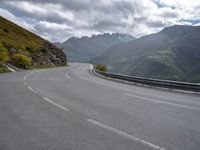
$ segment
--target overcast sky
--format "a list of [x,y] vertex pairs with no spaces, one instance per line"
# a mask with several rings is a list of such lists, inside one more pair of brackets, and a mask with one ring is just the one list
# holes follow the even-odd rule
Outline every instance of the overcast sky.
[[53,42],[58,41],[62,42],[67,39],[73,36],[79,37],[85,35],[90,36],[94,34],[98,34],[107,32],[111,33],[115,32],[132,34],[134,36],[139,37],[151,33],[159,31],[165,27],[176,24],[193,25],[200,25],[200,0],[36,0],[32,1],[28,0],[0,0],[0,15],[28,29]]

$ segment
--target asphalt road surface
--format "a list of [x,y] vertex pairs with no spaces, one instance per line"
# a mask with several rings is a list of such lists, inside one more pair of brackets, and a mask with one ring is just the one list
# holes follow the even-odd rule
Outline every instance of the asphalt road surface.
[[196,94],[183,93],[131,85],[111,81],[97,77],[91,74],[89,70],[90,64],[85,64],[73,63],[68,67],[64,67],[45,70],[28,71],[2,74],[0,76],[0,150],[200,150],[200,96]]

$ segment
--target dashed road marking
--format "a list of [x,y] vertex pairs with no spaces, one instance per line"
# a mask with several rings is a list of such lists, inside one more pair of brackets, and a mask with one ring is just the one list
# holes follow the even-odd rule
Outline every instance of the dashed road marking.
[[28,85],[28,89],[33,92],[34,90],[29,86]]
[[72,79],[71,78],[66,72],[65,75],[68,79]]
[[101,123],[95,120],[91,119],[87,119],[87,121],[91,123],[107,130],[112,132],[117,133],[117,134],[129,139],[130,139],[143,145],[149,148],[151,148],[155,150],[165,150],[165,148],[163,148],[157,145],[151,143],[147,141],[134,136],[124,132],[117,129]]
[[36,93],[38,92],[33,89],[33,87],[32,89],[29,85],[28,88],[31,92]]
[[70,110],[69,109],[65,107],[58,104],[46,97],[43,97],[44,100],[56,106],[57,107],[66,111]]
[[[57,107],[66,111],[70,110],[69,109],[65,107],[58,104],[46,97],[42,97],[44,100],[48,102]],[[38,72],[42,72],[40,71],[35,71],[33,72],[32,72],[28,74],[24,77],[24,83],[28,88],[30,91],[37,94],[37,91],[32,88],[33,87],[28,86],[27,82],[26,81],[27,77],[34,73]],[[71,79],[69,76],[67,77],[70,79]]]

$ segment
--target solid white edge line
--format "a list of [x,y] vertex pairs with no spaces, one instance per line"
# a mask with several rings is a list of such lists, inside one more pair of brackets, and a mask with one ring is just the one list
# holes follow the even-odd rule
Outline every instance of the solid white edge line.
[[70,110],[69,109],[54,102],[48,98],[47,97],[43,97],[44,100],[56,106],[57,107],[66,111]]
[[97,121],[92,119],[87,119],[87,121],[93,124],[105,129],[113,132],[119,134],[117,135],[121,135],[126,138],[130,139],[134,141],[142,144],[147,147],[152,148],[156,150],[166,150],[166,149],[159,146],[151,143],[149,142],[134,136],[124,132],[112,127],[108,126]]
[[146,101],[154,102],[158,103],[171,105],[175,106],[184,107],[182,108],[187,108],[191,109],[200,110],[200,107],[195,107],[179,104],[175,103],[167,102],[162,101],[149,98],[138,96],[130,94],[124,93],[122,94],[130,97],[138,98]]

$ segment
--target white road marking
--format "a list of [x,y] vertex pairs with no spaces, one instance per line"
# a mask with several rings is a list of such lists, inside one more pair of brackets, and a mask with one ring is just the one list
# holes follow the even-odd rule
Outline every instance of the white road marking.
[[93,124],[105,129],[113,132],[119,134],[117,135],[122,135],[124,137],[130,139],[134,141],[142,144],[147,147],[152,148],[156,150],[164,150],[166,149],[161,147],[157,145],[156,145],[144,140],[129,134],[124,132],[112,127],[108,126],[97,121],[92,119],[87,119],[87,121]]
[[37,93],[34,89],[29,86],[28,87],[28,88],[31,92],[36,93]]
[[26,80],[30,75],[34,73],[38,72],[40,71],[34,71],[25,75],[24,80]]
[[93,65],[91,63],[89,69],[90,70],[94,69],[93,68]]
[[56,106],[57,107],[66,111],[70,110],[69,109],[54,102],[48,98],[47,97],[43,97],[44,100]]
[[65,75],[68,79],[72,79],[71,78],[66,72]]
[[[25,85],[29,85],[28,84],[26,81],[28,77],[34,73],[39,72],[41,71],[33,71],[33,72],[26,74],[23,79],[25,80],[23,81]],[[35,90],[33,91],[36,93],[37,93]]]
[[27,74],[26,74],[24,78],[25,81],[27,78],[30,74],[31,73]]
[[157,100],[150,98],[138,96],[130,94],[124,93],[122,94],[130,97],[138,98],[146,101],[148,101],[158,103],[166,104],[170,105],[177,106],[185,108],[194,109],[199,110],[200,108],[200,107],[194,107],[180,104],[168,102]]

